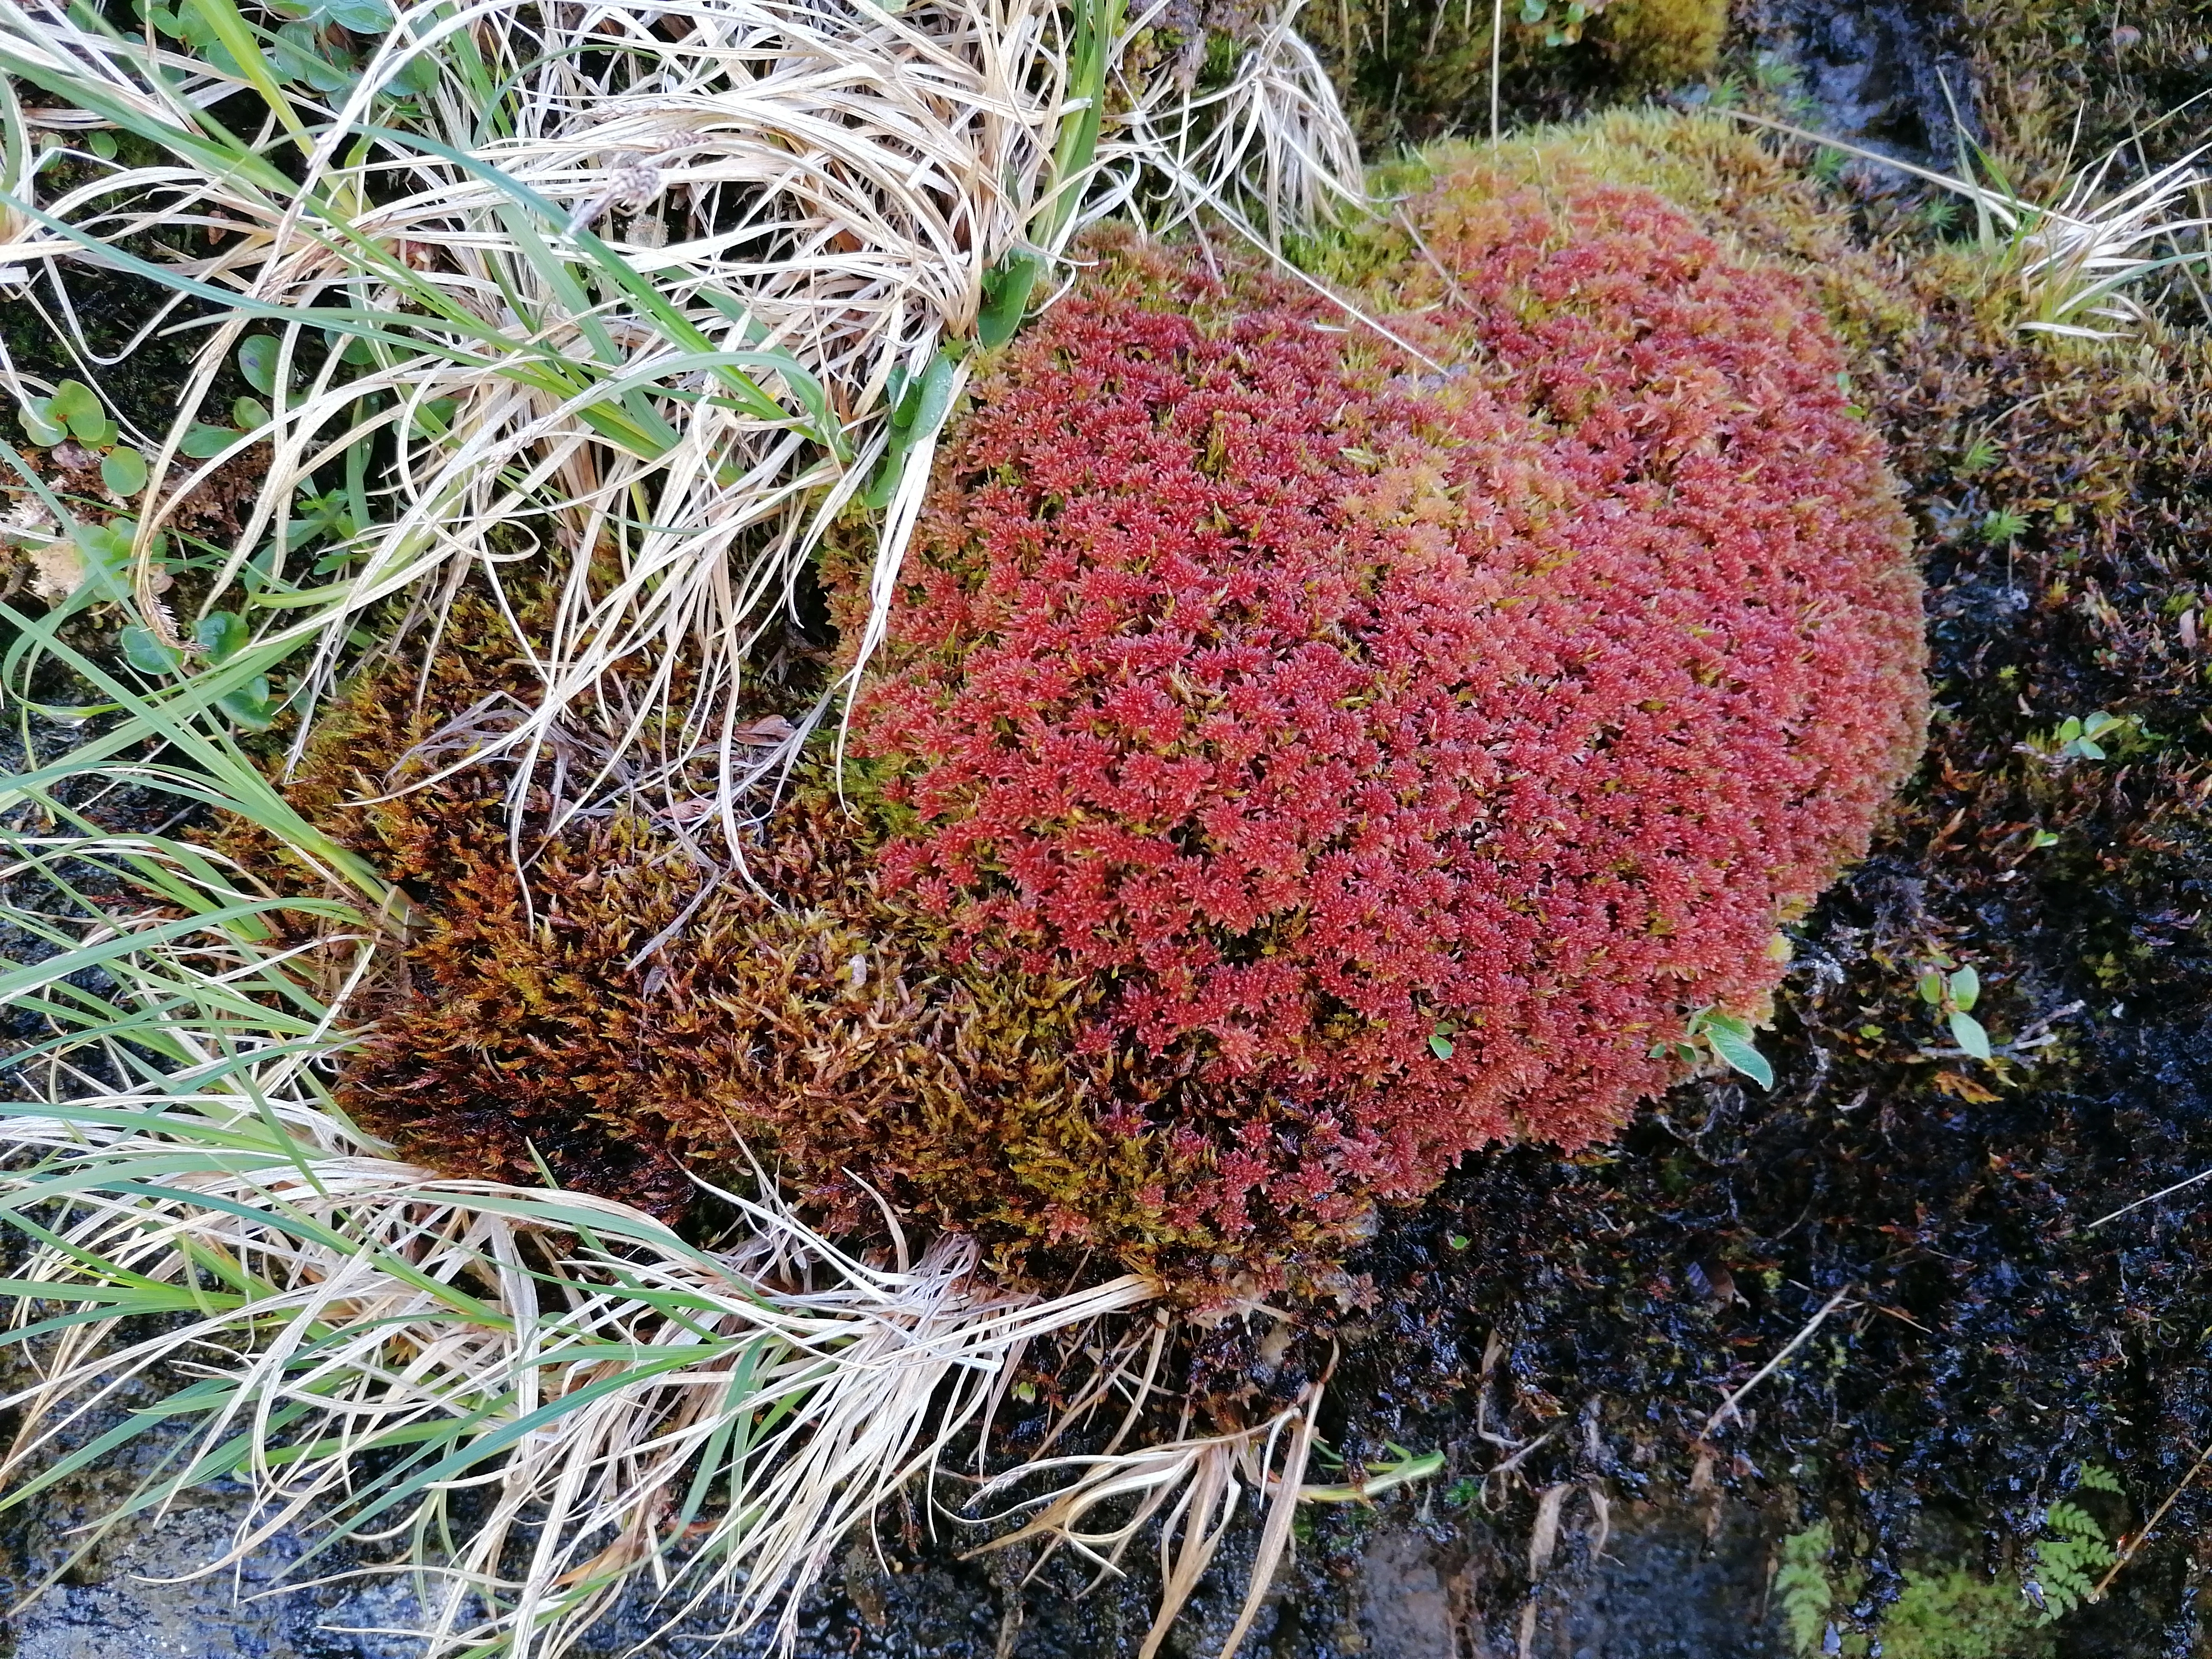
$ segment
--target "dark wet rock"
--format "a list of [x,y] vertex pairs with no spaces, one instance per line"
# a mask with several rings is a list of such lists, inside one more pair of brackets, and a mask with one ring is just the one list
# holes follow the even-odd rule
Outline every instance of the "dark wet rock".
[[1973,70],[1966,24],[1954,6],[1929,0],[1761,0],[1753,29],[1762,51],[1799,70],[1798,89],[1811,106],[1804,125],[1880,151],[1944,167],[1954,164],[1960,122],[1972,140],[1983,136],[1975,112]]

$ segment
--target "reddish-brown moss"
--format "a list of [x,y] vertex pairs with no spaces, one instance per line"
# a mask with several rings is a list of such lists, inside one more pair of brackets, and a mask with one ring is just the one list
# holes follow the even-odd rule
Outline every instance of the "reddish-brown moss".
[[809,787],[734,873],[702,860],[693,828],[642,803],[574,819],[548,842],[543,793],[526,800],[516,872],[505,770],[467,769],[429,785],[426,740],[489,697],[527,696],[492,612],[465,600],[419,702],[396,672],[358,687],[312,753],[294,797],[415,896],[411,934],[341,1090],[350,1107],[441,1168],[529,1180],[538,1170],[675,1214],[689,1197],[683,1171],[742,1179],[749,1148],[842,1227],[874,1224],[871,1187],[913,1218],[977,1232],[1017,1273],[1076,1249],[1201,1282],[1330,1257],[1380,1197],[1420,1192],[1464,1149],[1506,1134],[1585,1143],[1674,1073],[1650,1052],[1695,1006],[1754,1007],[1775,981],[1771,930],[1850,856],[1920,737],[1917,590],[1877,451],[1842,405],[1835,347],[1790,283],[1732,262],[1646,193],[1583,191],[1553,204],[1470,173],[1419,205],[1424,244],[1374,252],[1417,312],[1396,322],[1447,374],[1343,331],[1312,301],[1248,271],[1222,286],[1174,257],[1107,245],[1081,290],[984,373],[950,444],[879,674],[854,731],[855,813]]
[[975,408],[951,441],[894,612],[881,676],[854,724],[853,749],[885,767],[884,798],[911,818],[878,866],[979,959],[1110,986],[1084,1042],[1216,1085],[1219,1114],[1116,1118],[1218,1148],[1212,1180],[1178,1195],[1176,1213],[1236,1239],[1301,1212],[1342,1224],[1371,1195],[1418,1194],[1470,1147],[1521,1134],[1574,1147],[1606,1135],[1674,1073],[1653,1052],[1698,1008],[1757,1009],[1779,979],[1772,930],[1863,848],[1875,813],[1920,747],[1924,716],[1917,580],[1879,447],[1844,406],[1836,344],[1790,280],[1736,264],[1649,191],[1587,187],[1554,205],[1470,168],[1415,204],[1421,249],[1391,271],[1397,329],[1449,371],[1412,374],[1406,356],[1349,337],[1316,303],[1250,277],[1231,295],[1152,255],[1126,255],[1044,321],[978,385]]

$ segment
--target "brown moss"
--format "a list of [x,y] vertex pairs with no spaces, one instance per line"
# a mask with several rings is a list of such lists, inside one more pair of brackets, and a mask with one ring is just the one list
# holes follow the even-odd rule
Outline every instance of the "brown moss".
[[[411,1156],[450,1174],[534,1182],[541,1175],[678,1218],[694,1200],[687,1168],[712,1182],[749,1185],[756,1157],[839,1232],[865,1234],[880,1224],[871,1188],[911,1221],[976,1234],[1007,1276],[1071,1265],[1077,1252],[1199,1284],[1229,1267],[1210,1231],[1169,1217],[1167,1197],[1204,1176],[1214,1150],[1188,1138],[1104,1126],[1108,1096],[1135,1108],[1197,1085],[1110,1054],[1079,1056],[1074,1035],[1098,994],[1086,984],[952,964],[944,929],[878,891],[870,821],[811,784],[778,813],[739,871],[712,862],[683,816],[634,804],[577,819],[546,840],[544,789],[526,797],[519,873],[508,830],[509,767],[485,763],[427,781],[456,757],[455,721],[480,736],[488,711],[531,691],[495,609],[465,594],[424,682],[398,666],[363,677],[331,712],[287,793],[307,816],[388,875],[413,902],[402,949],[364,1006],[373,1022],[348,1058],[337,1090],[342,1106]],[[1314,1241],[1315,1228],[1286,1224],[1262,1240],[1271,1257]],[[272,849],[240,830],[228,850],[266,864]]]

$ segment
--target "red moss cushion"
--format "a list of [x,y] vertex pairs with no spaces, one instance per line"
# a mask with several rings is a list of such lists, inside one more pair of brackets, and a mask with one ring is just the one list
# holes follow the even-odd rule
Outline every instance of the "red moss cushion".
[[1158,1139],[1203,1176],[1158,1200],[1167,1222],[1232,1238],[1285,1215],[1340,1224],[1374,1195],[1418,1194],[1467,1149],[1519,1135],[1574,1147],[1607,1135],[1674,1073],[1651,1052],[1699,1007],[1760,1012],[1779,976],[1773,934],[1865,846],[1878,808],[1919,753],[1926,718],[1918,580],[1880,447],[1846,404],[1837,345],[1789,278],[1737,264],[1653,196],[1616,189],[1498,198],[1462,182],[1419,205],[1422,242],[1395,270],[1401,351],[1318,302],[1249,276],[1226,291],[1166,256],[1121,249],[982,376],[948,447],[850,746],[872,766],[896,833],[880,855],[882,881],[943,919],[972,958],[1106,988],[1081,1041],[1107,1071],[1174,1076],[1188,1086],[1095,1106],[1113,1134]]

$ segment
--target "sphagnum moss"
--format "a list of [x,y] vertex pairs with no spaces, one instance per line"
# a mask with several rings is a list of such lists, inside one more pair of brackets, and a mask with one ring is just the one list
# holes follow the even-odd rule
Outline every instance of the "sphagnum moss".
[[850,735],[848,799],[813,777],[732,872],[701,863],[678,804],[639,800],[543,836],[554,804],[529,797],[517,836],[504,772],[449,772],[441,728],[512,689],[463,626],[421,707],[371,684],[325,732],[295,791],[424,902],[375,1028],[349,1065],[341,1097],[435,1164],[520,1178],[532,1168],[672,1214],[686,1201],[682,1173],[769,1160],[836,1226],[867,1226],[873,1202],[982,1239],[1009,1273],[1089,1255],[1166,1274],[1200,1296],[1328,1266],[1383,1200],[1418,1197],[1466,1150],[1505,1138],[1587,1145],[1678,1072],[1686,1021],[1703,1010],[1754,1016],[1781,970],[1772,933],[1853,855],[1921,738],[1917,591],[1881,459],[1837,390],[1835,349],[1788,278],[1737,265],[1649,191],[1569,187],[1554,204],[1474,170],[1422,199],[1420,251],[1394,250],[1405,337],[1466,373],[1422,380],[1395,353],[1332,331],[1315,301],[1253,271],[1223,287],[1178,255],[1102,241],[1091,281],[975,380]]
[[[734,871],[704,860],[682,818],[638,803],[587,817],[543,840],[544,790],[526,802],[520,865],[510,835],[508,769],[483,764],[447,775],[453,726],[523,690],[505,648],[507,622],[487,601],[467,594],[456,605],[426,680],[398,667],[359,680],[334,708],[288,787],[295,804],[415,898],[402,953],[366,1012],[372,1024],[343,1070],[340,1103],[416,1158],[457,1175],[528,1183],[542,1170],[560,1182],[677,1218],[694,1200],[685,1169],[742,1188],[755,1155],[789,1182],[833,1231],[867,1235],[881,1226],[866,1179],[910,1220],[974,1234],[1012,1272],[1025,1245],[1096,1248],[1104,1235],[1129,1240],[1133,1264],[1210,1240],[1166,1222],[1158,1194],[1192,1175],[1160,1137],[1108,1139],[1091,1103],[1114,1088],[1110,1066],[1078,1054],[1075,1024],[1095,994],[1077,982],[952,963],[944,928],[878,891],[870,822],[811,775]],[[269,844],[254,837],[238,850],[265,860]]]

